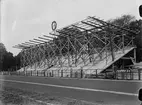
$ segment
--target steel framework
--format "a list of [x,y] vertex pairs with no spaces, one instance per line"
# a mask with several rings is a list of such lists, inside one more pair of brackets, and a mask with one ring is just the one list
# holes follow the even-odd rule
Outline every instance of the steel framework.
[[133,35],[137,33],[133,31],[122,27],[111,24],[95,17],[88,17],[88,18],[60,29],[58,29],[52,32],[48,35],[43,35],[43,37],[38,37],[38,39],[31,40],[28,42],[23,43],[15,46],[14,47],[22,49],[21,53],[20,51],[21,57],[21,67],[24,67],[24,71],[31,67],[32,68],[34,67],[35,70],[39,68],[43,68],[47,70],[51,68],[56,68],[60,69],[64,68],[69,69],[81,68],[90,67],[92,66],[95,69],[97,69],[96,65],[100,62],[103,61],[105,62],[105,65],[112,64],[116,59],[119,53],[125,54],[128,49],[134,48],[133,39],[134,39]]

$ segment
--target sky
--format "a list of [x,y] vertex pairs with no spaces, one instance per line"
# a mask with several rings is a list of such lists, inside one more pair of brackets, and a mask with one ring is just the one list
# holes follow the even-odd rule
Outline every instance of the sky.
[[51,23],[54,21],[58,22],[57,23],[57,29],[61,28],[86,18],[89,16],[95,16],[105,20],[113,19],[114,18],[119,17],[125,14],[129,14],[134,16],[138,19],[140,18],[138,12],[138,7],[141,3],[142,5],[142,0],[0,0],[1,2],[1,18],[0,16],[1,24],[0,22],[1,27],[0,42],[2,42],[5,46],[7,50],[11,52],[15,55],[17,55],[20,51],[21,50],[11,47],[13,46],[33,39],[43,35],[43,33],[47,35],[52,31],[51,28]]

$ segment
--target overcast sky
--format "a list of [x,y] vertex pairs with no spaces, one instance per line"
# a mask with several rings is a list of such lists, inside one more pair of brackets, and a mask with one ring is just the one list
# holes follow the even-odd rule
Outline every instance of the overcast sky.
[[138,14],[138,6],[141,2],[142,5],[142,0],[2,0],[1,3],[1,39],[0,37],[1,42],[5,44],[7,51],[14,53],[14,55],[18,54],[20,50],[11,47],[13,46],[38,37],[43,35],[41,34],[44,33],[48,35],[49,32],[51,32],[51,24],[53,20],[57,21],[58,27],[59,28],[63,27],[70,24],[86,18],[88,16],[94,16],[99,17],[102,19],[106,20],[118,17],[124,14],[130,14],[136,16],[136,18],[140,18]]

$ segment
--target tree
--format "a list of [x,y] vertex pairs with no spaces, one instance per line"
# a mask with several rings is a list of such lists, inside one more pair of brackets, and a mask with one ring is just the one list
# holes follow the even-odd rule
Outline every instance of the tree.
[[6,53],[6,49],[4,45],[5,44],[0,43],[0,72],[3,68],[3,64],[4,54]]
[[128,28],[129,28],[130,23],[136,20],[134,16],[130,15],[122,15],[122,16],[115,19],[112,19],[107,22],[123,27]]
[[16,69],[20,68],[20,54],[16,55],[18,56],[12,56],[14,55],[10,52],[7,52],[5,47],[4,44],[0,43],[0,71],[8,71],[9,69],[13,70],[17,70]]
[[[134,16],[130,15],[124,15],[115,19],[112,19],[108,21],[109,23],[117,25],[124,28],[132,30],[134,32],[136,32],[136,34],[132,33],[126,34],[130,37],[132,37],[133,35],[134,39],[134,43],[137,47],[137,50],[136,48],[137,51],[137,55],[136,53],[137,57],[137,61],[139,61],[137,62],[142,61],[142,57],[141,53],[142,53],[140,49],[142,49],[142,37],[140,33],[140,27],[141,29],[140,25],[142,24],[142,20],[136,20]],[[113,32],[117,32],[115,33],[121,34],[122,31],[113,30]]]
[[13,54],[9,52],[7,52],[4,54],[3,65],[3,70],[6,71],[12,67],[12,65],[13,67],[15,62],[14,59]]

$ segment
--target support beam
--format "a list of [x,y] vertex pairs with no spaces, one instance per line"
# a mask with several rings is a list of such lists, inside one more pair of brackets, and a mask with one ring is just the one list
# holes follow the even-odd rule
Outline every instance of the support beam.
[[49,36],[45,35],[42,36],[47,37],[53,39],[54,37]]
[[87,22],[81,21],[82,23],[96,28],[98,29],[102,29],[103,26],[101,26],[99,27],[94,25]]
[[24,45],[32,46],[34,44],[26,43],[20,43]]
[[126,60],[124,59],[128,60],[131,60],[131,58],[129,57],[124,57],[120,58]]
[[28,46],[16,45],[17,46],[13,46],[13,48],[23,49],[28,48],[30,48]]
[[13,46],[13,48],[22,49],[25,47],[16,46]]
[[41,39],[48,40],[49,42],[50,39],[39,37],[37,37]]
[[[67,37],[66,36],[58,35],[51,33],[50,34],[50,35],[63,37]],[[61,33],[59,31],[56,32]]]
[[24,42],[26,43],[35,45],[35,43],[29,42]]
[[34,40],[42,42],[47,43],[47,41],[36,39],[34,39]]
[[86,29],[75,25],[71,25],[74,27],[78,29],[81,29],[85,31],[89,31]]
[[19,46],[26,47],[30,47],[25,45],[20,44],[17,45]]
[[91,20],[87,21],[88,23],[101,27],[107,27],[109,25],[102,25],[97,23],[93,21],[89,21]]
[[34,40],[29,40],[30,42],[39,43],[40,44],[42,42],[32,41]]

